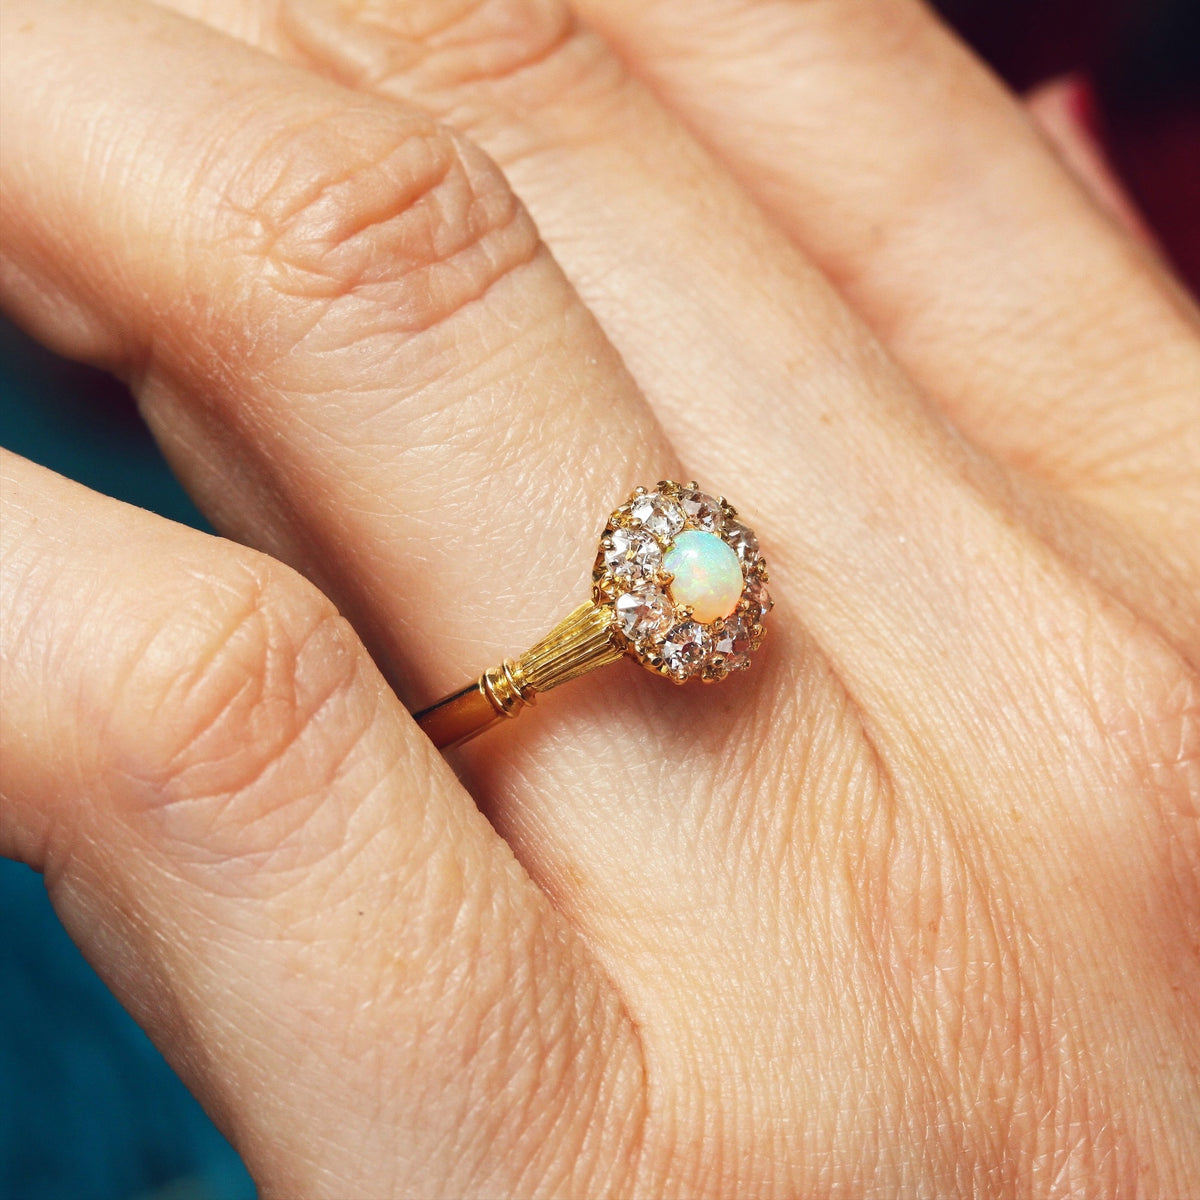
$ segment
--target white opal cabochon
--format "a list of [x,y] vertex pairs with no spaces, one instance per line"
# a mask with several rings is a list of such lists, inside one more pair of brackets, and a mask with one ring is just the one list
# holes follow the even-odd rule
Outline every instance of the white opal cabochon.
[[670,586],[671,598],[676,607],[690,607],[694,620],[706,624],[730,615],[735,609],[742,594],[744,583],[741,567],[736,553],[721,537],[709,532],[690,530],[675,535],[673,546],[663,558],[663,568],[674,577]]

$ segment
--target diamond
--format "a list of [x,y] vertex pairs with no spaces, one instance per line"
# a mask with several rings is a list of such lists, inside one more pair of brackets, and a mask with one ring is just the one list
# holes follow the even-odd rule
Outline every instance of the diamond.
[[651,578],[656,574],[662,563],[662,551],[657,541],[650,533],[637,529],[617,528],[611,535],[612,547],[603,552],[603,563],[615,580],[624,585],[635,585]]
[[629,506],[630,515],[641,523],[642,527],[662,540],[669,540],[684,527],[685,521],[683,510],[675,500],[658,492],[651,492],[635,498]]
[[752,636],[749,622],[743,616],[735,616],[725,620],[723,630],[715,635],[713,654],[721,656],[725,666],[728,670],[748,669]]
[[725,542],[733,548],[745,569],[751,568],[759,557],[759,547],[757,539],[753,532],[741,522],[733,519],[729,519],[724,522],[723,535]]
[[674,618],[674,612],[668,600],[654,588],[639,588],[616,597],[614,609],[622,632],[632,641],[636,643],[652,637],[668,625]]
[[701,668],[712,646],[712,635],[705,626],[693,620],[687,620],[676,625],[665,635],[661,649],[663,661],[670,673],[677,679],[685,679]]
[[680,492],[679,503],[691,527],[708,532],[716,532],[720,530],[724,521],[724,516],[719,501],[708,494],[689,488]]
[[761,576],[755,575],[749,581],[743,595],[750,601],[752,607],[751,614],[755,619],[760,621],[774,606],[765,582]]

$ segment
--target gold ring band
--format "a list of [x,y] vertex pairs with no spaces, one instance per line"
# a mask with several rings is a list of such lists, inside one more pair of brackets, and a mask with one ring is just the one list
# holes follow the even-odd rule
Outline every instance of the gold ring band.
[[711,684],[747,667],[764,636],[763,619],[773,605],[767,590],[767,569],[755,536],[723,497],[715,498],[691,484],[661,481],[653,491],[641,486],[610,516],[601,537],[593,573],[593,598],[573,611],[525,653],[486,671],[472,683],[414,715],[419,725],[439,749],[460,745],[502,719],[515,716],[542,693],[626,656],[679,684],[695,678]]

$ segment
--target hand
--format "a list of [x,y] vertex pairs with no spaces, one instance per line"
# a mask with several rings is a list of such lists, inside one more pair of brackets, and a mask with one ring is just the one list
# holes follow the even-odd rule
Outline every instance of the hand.
[[[71,933],[237,1145],[267,1197],[1185,1195],[1200,1174],[1200,321],[1164,269],[1076,187],[1015,102],[920,8],[903,0],[784,5],[738,0],[581,0],[577,25],[556,0],[180,1],[182,15],[140,0],[7,0],[3,18],[2,301],[39,338],[126,377],[179,474],[232,543],[182,529],[5,457],[1,850],[38,866]],[[586,595],[598,527],[634,484],[691,476],[730,496],[759,532],[778,604],[753,670],[718,686],[675,689],[624,662],[579,682],[444,762],[406,714],[531,642]]]

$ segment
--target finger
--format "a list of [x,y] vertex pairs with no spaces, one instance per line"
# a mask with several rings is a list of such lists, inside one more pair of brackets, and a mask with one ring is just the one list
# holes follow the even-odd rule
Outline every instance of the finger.
[[[150,5],[112,3],[11,4],[5,22],[2,293],[37,335],[73,355],[112,366],[133,382],[143,410],[185,481],[220,528],[296,565],[338,599],[407,699],[424,701],[532,641],[586,594],[595,533],[618,494],[677,470],[671,449],[619,359],[538,241],[534,227],[496,170],[476,150],[417,111],[344,90]],[[542,513],[550,541],[572,549],[553,554],[527,532],[530,511]],[[492,606],[493,596],[526,594],[533,579],[541,604]]]
[[[177,5],[354,86],[414,101],[471,132],[502,165],[570,275],[631,367],[693,471],[706,479],[788,480],[775,499],[786,513],[836,513],[831,495],[870,488],[862,458],[847,459],[845,429],[880,426],[881,395],[900,402],[907,439],[918,402],[905,382],[893,376],[881,382],[878,351],[831,298],[826,283],[648,93],[625,73],[602,42],[573,23],[563,4],[514,2],[456,7],[398,0],[364,7],[309,0],[278,8],[216,0],[173,0]],[[1160,471],[1153,495],[1141,491],[1135,533],[1075,501],[1040,522],[1042,535],[1128,604],[1145,613],[1182,646],[1200,644],[1195,615],[1178,597],[1192,593],[1200,568],[1193,546],[1192,463],[1173,461],[1174,476]],[[912,573],[910,563],[895,563],[885,545],[863,550],[833,515],[828,543],[802,543],[803,564],[830,561],[826,581],[858,574],[863,558],[881,567],[868,586],[871,597]],[[1039,452],[1076,453],[1052,416],[1040,417]],[[822,641],[840,636],[821,627],[822,596],[804,595],[804,603]],[[848,397],[847,366],[876,382]],[[1039,482],[1023,506],[1043,512],[1052,505]],[[1130,509],[1116,483],[1101,494],[1126,518]],[[824,423],[833,397],[847,424],[833,429]],[[881,478],[896,475],[897,465],[889,451],[880,459]],[[888,510],[895,498],[875,497],[866,507]],[[768,520],[772,497],[751,498]],[[1040,470],[1062,484],[1070,472]],[[1121,434],[1122,453],[1141,441]],[[1168,401],[1180,408],[1167,371]],[[1011,443],[1002,439],[997,448],[1013,457]],[[1071,484],[1094,499],[1075,474]],[[1020,463],[1036,468],[1025,447]],[[839,583],[825,597],[845,595]]]
[[[83,344],[82,325],[135,375],[149,416],[222,527],[256,539],[327,586],[393,665],[455,684],[507,648],[529,643],[585,592],[596,527],[614,505],[615,479],[634,471],[653,481],[671,452],[624,370],[536,242],[501,179],[458,141],[393,103],[346,92],[159,10],[116,3],[35,5],[29,27],[6,21],[15,69],[6,72],[9,136],[6,258],[37,284],[13,296],[40,325]],[[875,547],[846,538],[848,520],[905,478],[925,493],[928,455],[956,455],[824,285],[795,255],[771,264],[777,246],[721,176],[702,179],[732,236],[706,268],[733,280],[742,254],[764,269],[735,300],[751,308],[713,344],[753,380],[705,397],[698,373],[683,383],[708,406],[697,422],[721,432],[692,438],[689,452],[747,482],[751,508],[777,523],[773,543],[796,560],[809,552],[826,578],[856,579],[865,561],[871,576],[831,601],[829,588],[812,585],[813,617],[830,632],[879,609],[877,584],[899,577],[894,530],[868,534]],[[807,410],[794,429],[773,419],[796,374],[773,364],[801,338],[814,358],[812,387],[843,393],[854,442]],[[492,598],[526,592],[532,579],[549,604],[497,606]],[[711,241],[698,212],[683,208],[688,248]],[[621,213],[639,252],[661,232]],[[797,510],[819,515],[809,545],[796,545]],[[688,140],[667,140],[676,162],[701,164]],[[686,359],[678,340],[667,343],[663,371]],[[825,504],[829,487],[850,484],[843,507]],[[791,480],[803,437],[810,440],[805,473]],[[103,304],[89,285],[94,271],[107,283]],[[631,99],[650,117],[656,110],[641,93]],[[104,59],[102,80],[80,67]],[[444,229],[436,217],[447,208],[457,215]],[[58,315],[65,296],[78,319]],[[817,333],[793,322],[800,311]]]
[[1200,501],[1200,345],[1196,315],[1152,259],[1128,242],[1075,185],[1012,99],[916,0],[859,0],[814,4],[757,3],[746,0],[581,1],[577,5],[839,285],[928,392],[972,438],[995,453],[1136,523],[1148,543],[1196,568]]
[[272,560],[103,498],[5,453],[0,524],[3,803],[0,807],[0,849],[44,870],[58,911],[81,947],[229,1134],[266,1196],[631,1194],[641,1081],[636,1041],[616,996],[399,706],[349,627],[315,589]]
[[1025,98],[1026,107],[1063,162],[1100,208],[1131,237],[1151,245],[1156,245],[1153,234],[1115,172],[1095,130],[1096,101],[1093,88],[1083,76],[1067,76],[1044,83]]

